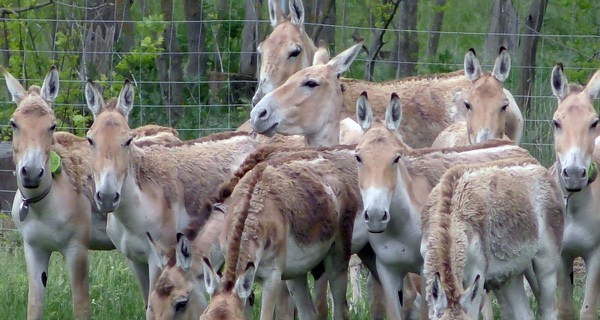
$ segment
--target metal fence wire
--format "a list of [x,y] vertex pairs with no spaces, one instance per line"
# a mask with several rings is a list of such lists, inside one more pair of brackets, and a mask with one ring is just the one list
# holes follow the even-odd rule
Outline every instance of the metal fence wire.
[[[251,98],[256,85],[257,64],[256,47],[271,31],[267,0],[194,0],[172,1],[150,0],[0,0],[0,63],[27,86],[41,83],[50,66],[56,65],[60,74],[60,91],[55,107],[60,129],[83,135],[93,119],[85,107],[83,87],[87,79],[94,79],[106,98],[117,95],[126,77],[134,81],[136,93],[135,109],[130,116],[131,127],[152,123],[175,127],[183,138],[192,138],[214,132],[236,128],[248,118]],[[368,61],[374,61],[373,81],[462,69],[464,53],[471,47],[476,49],[485,70],[491,70],[500,45],[505,45],[511,53],[512,65],[510,76],[505,85],[522,104],[526,123],[523,145],[547,166],[553,162],[552,133],[549,123],[556,106],[549,84],[550,71],[556,62],[562,62],[570,81],[585,83],[600,64],[600,2],[595,0],[561,1],[531,0],[303,0],[305,28],[313,40],[322,39],[328,43],[332,54],[340,52],[362,37],[367,48],[378,50],[361,53],[345,77],[365,78]],[[3,141],[10,141],[12,133],[7,123],[15,107],[6,90],[0,90],[0,133]],[[12,168],[1,167],[0,190],[3,210],[9,209],[14,189]],[[519,94],[519,76],[532,69],[528,80],[531,85],[528,95]],[[289,13],[288,0],[276,0],[285,11]]]

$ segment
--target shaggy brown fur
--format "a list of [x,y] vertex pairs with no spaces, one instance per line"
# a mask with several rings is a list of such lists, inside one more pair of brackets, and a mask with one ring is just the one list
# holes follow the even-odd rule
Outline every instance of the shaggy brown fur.
[[[454,167],[450,169],[445,173],[437,187],[433,190],[429,197],[431,199],[437,199],[437,201],[428,201],[422,211],[421,219],[424,237],[435,239],[435,245],[428,249],[431,265],[436,267],[430,269],[439,273],[441,281],[445,286],[447,298],[454,303],[459,303],[462,287],[462,271],[465,265],[466,259],[464,252],[467,245],[465,236],[453,238],[450,230],[465,232],[466,226],[459,225],[459,221],[452,220],[453,198],[462,196],[457,193],[457,185],[459,180],[466,172],[483,168],[489,168],[494,167],[501,168],[534,164],[539,164],[535,159],[527,158],[515,158],[517,159],[500,160],[489,163]],[[485,229],[483,220],[473,220],[480,231]],[[525,232],[519,236],[528,237],[532,236]],[[515,227],[536,227],[530,225],[526,226],[512,226]],[[532,208],[521,208],[526,211]]]
[[[425,261],[427,284],[430,291],[434,273],[438,273],[447,298],[450,312],[459,312],[460,300],[463,293],[463,273],[467,259],[466,252],[469,240],[474,232],[479,234],[488,260],[493,258],[507,261],[526,251],[526,247],[537,244],[539,226],[531,198],[531,190],[522,190],[518,187],[519,183],[533,183],[543,190],[543,194],[535,195],[540,199],[547,200],[546,216],[558,253],[562,235],[563,215],[560,197],[557,186],[550,174],[534,159],[528,157],[501,160],[488,163],[453,167],[446,172],[430,195],[421,215],[424,240],[428,239]],[[516,178],[509,168],[534,165],[528,172],[528,177]],[[477,185],[478,182],[489,184],[488,186]]]
[[506,158],[526,157],[533,158],[528,151],[517,146],[515,146],[513,141],[493,139],[479,145],[471,145],[448,148],[433,148],[411,149],[400,139],[384,127],[375,127],[368,130],[363,136],[363,140],[360,145],[378,144],[384,146],[391,146],[398,147],[409,174],[413,176],[422,176],[426,178],[431,188],[435,186],[448,168],[462,164],[467,164],[475,160],[473,156],[463,155],[464,152],[503,146],[514,146],[501,153],[487,154],[481,161],[488,161]]
[[76,193],[83,193],[95,207],[93,198],[94,186],[93,179],[90,168],[90,161],[89,144],[85,138],[81,138],[72,134],[65,132],[55,132],[54,139],[53,150],[58,154],[62,162],[62,174],[67,176]]
[[[340,173],[332,160],[337,159],[343,162],[340,167],[354,167],[352,153],[348,151],[341,151],[342,154],[331,153],[323,154],[313,150],[307,151],[264,162],[255,167],[249,176],[242,179],[228,200],[229,204],[240,204],[234,210],[232,227],[229,233],[227,256],[226,282],[235,280],[235,271],[244,272],[248,263],[254,261],[254,251],[247,248],[265,246],[276,251],[277,244],[264,239],[278,238],[270,232],[278,233],[286,231],[271,229],[261,216],[266,201],[271,201],[289,224],[289,230],[300,245],[305,245],[330,239],[338,232],[343,232],[350,237],[354,216],[360,204],[356,178],[351,169]],[[332,188],[336,201],[323,188],[323,183]],[[348,241],[348,258],[350,250]]]
[[165,127],[157,125],[149,124],[151,125],[146,125],[133,129],[132,130],[132,135],[139,138],[158,135],[158,134],[163,133],[169,133],[174,136],[177,137],[179,136],[177,130],[169,127]]
[[401,79],[380,83],[374,83],[361,80],[349,79],[342,79],[345,88],[344,97],[344,107],[340,119],[347,117],[355,119],[356,109],[356,102],[362,92],[367,90],[373,110],[373,116],[383,119],[386,107],[389,103],[389,97],[392,92],[398,92],[401,101],[403,118],[401,126],[399,130],[408,145],[414,148],[430,147],[438,133],[455,121],[465,119],[464,100],[471,83],[464,75],[464,71],[460,70],[451,73]]
[[[160,185],[169,204],[175,202],[178,196],[176,192],[177,188],[176,184],[181,183],[185,186],[184,200],[186,209],[191,217],[197,216],[202,213],[199,209],[203,200],[214,192],[214,188],[229,178],[232,173],[231,159],[244,152],[248,152],[258,147],[258,143],[253,138],[236,136],[230,139],[203,142],[192,145],[183,145],[179,147],[170,147],[157,145],[148,147],[144,149],[132,149],[131,156],[131,164],[136,172],[138,185],[142,188],[147,183]],[[204,220],[209,216],[199,216]]]

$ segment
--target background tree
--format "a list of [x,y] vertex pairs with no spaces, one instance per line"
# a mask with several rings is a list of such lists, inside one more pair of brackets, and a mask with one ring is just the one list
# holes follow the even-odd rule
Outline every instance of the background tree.
[[516,57],[518,41],[518,18],[516,10],[513,5],[512,0],[494,0],[492,5],[490,22],[486,38],[483,59],[483,64],[493,64],[498,54],[500,46],[504,46],[511,52],[513,57]]

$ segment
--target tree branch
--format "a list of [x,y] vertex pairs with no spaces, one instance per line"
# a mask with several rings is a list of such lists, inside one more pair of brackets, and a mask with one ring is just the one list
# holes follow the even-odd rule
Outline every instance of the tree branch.
[[48,2],[27,7],[15,9],[4,8],[0,8],[0,15],[4,16],[13,14],[15,15],[19,15],[20,13],[45,7],[50,5],[54,3],[54,0],[49,0]]
[[400,4],[401,0],[397,0],[393,2],[393,9],[387,20],[382,17],[384,23],[383,27],[375,32],[374,40],[370,47],[369,51],[369,57],[367,62],[366,71],[366,80],[372,81],[372,76],[375,64],[375,58],[379,53],[384,44],[383,39],[385,33],[388,27],[392,21],[397,11]]

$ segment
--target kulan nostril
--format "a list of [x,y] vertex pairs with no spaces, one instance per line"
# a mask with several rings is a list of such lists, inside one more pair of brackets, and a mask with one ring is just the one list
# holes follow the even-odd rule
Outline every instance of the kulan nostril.
[[586,178],[587,176],[587,170],[584,169],[582,172],[582,174],[581,178]]
[[44,169],[43,168],[40,170],[39,177],[41,178],[42,177],[44,173]]
[[387,221],[388,219],[388,211],[384,211],[384,214],[382,219],[383,221]]
[[265,118],[267,116],[267,112],[266,110],[262,110],[260,114],[259,115],[260,118]]
[[116,193],[113,202],[114,200],[114,203],[118,202],[120,198],[120,194],[118,193]]
[[96,199],[100,201],[102,200],[102,198],[100,192],[96,192],[95,195]]
[[566,179],[567,177],[568,179],[569,175],[566,169],[563,169],[563,175]]
[[369,219],[368,211],[366,209],[364,212],[364,218],[367,222]]
[[27,176],[27,169],[24,167],[22,167],[21,171],[21,175],[23,176]]

